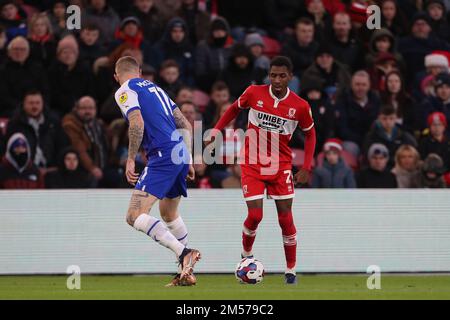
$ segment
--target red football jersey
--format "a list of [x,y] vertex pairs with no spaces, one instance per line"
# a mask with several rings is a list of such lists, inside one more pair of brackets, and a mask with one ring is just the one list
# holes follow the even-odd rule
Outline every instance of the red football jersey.
[[239,108],[244,109],[249,109],[248,128],[246,134],[244,147],[241,155],[245,160],[243,165],[258,169],[265,167],[278,168],[276,172],[283,169],[290,169],[292,164],[292,152],[289,146],[289,142],[298,125],[305,132],[311,130],[314,126],[311,109],[308,103],[297,95],[288,89],[287,93],[284,98],[279,99],[272,93],[270,85],[252,85],[240,96],[236,102]]

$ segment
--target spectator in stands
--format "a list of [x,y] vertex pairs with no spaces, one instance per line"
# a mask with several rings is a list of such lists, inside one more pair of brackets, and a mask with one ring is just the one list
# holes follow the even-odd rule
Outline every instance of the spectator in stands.
[[411,96],[406,92],[403,78],[399,71],[395,70],[387,74],[385,78],[385,90],[381,94],[381,98],[382,104],[387,105],[392,105],[396,111],[397,119],[397,125],[401,127],[404,130],[410,133],[414,133],[415,118],[414,111],[415,106],[415,102]]
[[57,39],[61,39],[65,35],[66,35],[68,31],[66,27],[66,19],[67,1],[63,0],[55,0],[51,9],[47,11],[48,16],[50,20],[54,36]]
[[424,70],[424,57],[435,50],[450,50],[450,45],[447,43],[433,36],[429,18],[425,13],[419,12],[413,17],[412,22],[411,34],[405,37],[401,38],[398,44],[400,53],[403,55],[407,68],[407,79],[413,79],[416,74]]
[[9,42],[16,37],[21,36],[26,37],[27,33],[26,16],[25,12],[21,11],[19,7],[14,0],[5,0],[0,3],[0,24],[6,28],[6,33]]
[[100,31],[100,44],[106,48],[114,38],[115,31],[116,31],[120,24],[120,19],[118,15],[113,8],[108,5],[106,0],[89,0],[89,6],[83,11],[82,18],[82,25],[90,24],[94,23],[99,27]]
[[363,60],[361,45],[352,33],[352,28],[350,16],[348,13],[343,12],[339,12],[334,16],[333,23],[333,30],[332,35],[329,40],[328,40],[332,48],[333,54],[336,60],[348,66],[352,71],[356,70],[362,66]]
[[76,104],[73,111],[65,116],[62,121],[63,128],[69,137],[73,147],[79,154],[82,167],[95,178],[97,186],[105,186],[110,187],[113,179],[110,175],[108,159],[109,155],[108,140],[106,129],[101,121],[95,117],[97,112],[95,100],[92,97],[86,96],[79,99]]
[[212,128],[215,124],[214,119],[220,108],[225,104],[229,103],[231,99],[230,92],[228,87],[226,83],[222,81],[218,81],[213,84],[210,95],[210,101],[205,110],[203,114],[203,119],[205,128]]
[[187,85],[194,85],[194,79],[193,75],[194,71],[194,48],[190,40],[188,32],[188,27],[185,21],[179,17],[175,17],[168,22],[163,38],[155,45],[154,49],[157,59],[153,62],[156,67],[160,65],[162,61],[170,59],[176,61],[180,69],[180,80]]
[[448,124],[447,120],[444,114],[440,112],[434,112],[428,116],[427,122],[428,124],[428,130],[425,130],[425,133],[420,142],[419,149],[422,159],[425,159],[429,154],[433,153],[439,155],[443,161],[445,166],[450,170],[450,143],[449,136],[446,131]]
[[300,78],[308,67],[314,63],[315,58],[319,45],[314,39],[315,37],[315,28],[314,23],[311,19],[303,17],[296,22],[295,29],[295,34],[283,45],[282,54],[289,57],[292,61],[294,66],[293,74]]
[[198,0],[181,0],[181,7],[177,12],[177,16],[181,17],[186,21],[188,30],[187,34],[189,35],[190,43],[194,44],[207,39],[211,18],[209,12],[199,10],[199,5]]
[[79,59],[79,48],[76,40],[71,34],[60,40],[57,47],[57,59],[49,69],[48,73],[50,82],[51,94],[51,108],[61,116],[67,114],[71,109],[77,100],[84,95],[93,95],[95,91],[93,80],[93,75],[91,69]]
[[405,71],[405,63],[401,54],[397,50],[397,43],[396,39],[391,32],[387,29],[380,29],[374,31],[371,37],[368,48],[369,52],[365,58],[365,64],[368,69],[371,69],[374,65],[377,58],[382,54],[390,53],[394,56],[397,63],[400,71]]
[[[364,155],[367,153],[370,146],[376,143],[385,145],[389,151],[389,154],[394,155],[401,145],[410,145],[417,148],[417,143],[412,135],[404,131],[396,125],[397,121],[396,109],[391,105],[384,105],[382,108],[372,128],[366,136],[363,148]],[[395,159],[391,157],[388,163],[388,168],[393,168]]]
[[244,44],[236,44],[233,48],[227,67],[220,78],[226,83],[230,91],[232,99],[237,99],[245,90],[249,85],[256,84],[261,84],[267,73],[262,69],[254,68],[254,59],[249,49]]
[[81,189],[90,188],[93,183],[92,178],[85,171],[81,169],[79,156],[75,149],[69,147],[62,150],[59,161],[57,171],[49,173],[45,176],[45,187],[48,189]]
[[7,39],[6,32],[3,26],[0,25],[0,68],[4,62],[5,59],[6,61],[6,53]]
[[386,75],[392,71],[399,70],[399,66],[398,62],[393,54],[389,53],[380,53],[375,60],[372,68],[368,69],[371,79],[371,84],[372,90],[379,92],[384,92],[385,88]]
[[319,82],[309,81],[302,86],[302,91],[301,96],[308,101],[312,111],[313,118],[315,123],[316,137],[316,151],[321,151],[325,141],[335,135],[335,111],[334,107],[322,90],[322,86]]
[[[331,11],[325,7],[323,0],[306,0],[305,3],[308,14],[313,21],[315,26],[315,37],[318,42],[323,42],[326,36],[327,32],[332,29],[332,17],[337,11],[333,10]],[[344,11],[344,7],[340,2],[341,8],[340,6],[339,11]],[[332,2],[338,3],[340,1],[327,1]]]
[[30,91],[25,94],[22,106],[8,124],[7,136],[9,137],[18,132],[22,133],[27,139],[31,153],[31,159],[44,176],[48,171],[56,170],[58,159],[58,155],[61,150],[69,144],[68,138],[62,129],[59,119],[52,114],[48,109],[44,108],[44,99],[42,95],[39,91]]
[[193,92],[192,88],[187,86],[182,86],[178,91],[176,97],[175,102],[178,106],[186,102],[192,102],[193,100]]
[[[240,187],[240,171],[236,161],[242,146],[242,141],[241,141],[238,133],[231,129],[236,129],[236,121],[232,120],[223,131],[223,143],[215,149],[215,157],[222,161],[219,163],[212,164],[209,171],[213,185],[216,187],[227,188],[235,188]],[[230,102],[221,106],[217,111],[214,121],[215,124],[231,105]]]
[[409,145],[402,145],[395,154],[395,166],[392,170],[392,173],[396,176],[398,188],[419,188],[420,172],[420,156],[417,150],[413,146]]
[[450,29],[449,22],[446,15],[447,11],[445,4],[443,0],[428,0],[425,5],[425,8],[430,19],[430,24],[434,34],[441,39],[445,41],[449,41],[450,37]]
[[320,87],[328,96],[328,97],[333,105],[336,101],[337,97],[341,96],[346,89],[349,88],[351,81],[351,76],[346,66],[334,59],[331,47],[323,43],[317,50],[314,63],[305,71],[301,79],[300,83],[306,86],[310,83],[320,83]]
[[314,169],[312,181],[312,188],[356,188],[356,184],[352,170],[348,167],[340,155],[343,150],[341,141],[338,139],[328,139],[324,145],[323,150],[325,157],[322,165]]
[[291,1],[267,0],[262,7],[264,11],[264,17],[266,17],[265,25],[266,29],[278,39],[281,40],[285,38],[286,36],[290,36],[294,34],[295,21],[301,16],[305,14],[305,5],[303,1]]
[[437,53],[431,53],[426,56],[424,61],[426,69],[416,74],[414,80],[412,92],[414,97],[417,101],[422,101],[427,95],[434,94],[433,90],[429,91],[426,84],[429,83],[431,84],[435,77],[441,73],[448,73],[450,69],[449,68],[449,60],[443,54],[435,52]]
[[134,5],[132,8],[131,15],[136,16],[140,20],[142,24],[142,28],[145,38],[152,44],[156,43],[162,36],[164,31],[167,20],[167,18],[161,10],[158,5],[154,0],[134,0]]
[[21,133],[16,133],[10,137],[7,143],[6,154],[0,166],[0,189],[40,189],[44,188],[44,181],[38,169],[31,160],[31,151],[26,137]]
[[265,55],[263,51],[265,46],[264,41],[261,35],[257,33],[251,33],[246,35],[245,41],[245,45],[249,48],[252,55],[254,59],[254,68],[262,69],[268,72],[270,68],[270,59]]
[[24,37],[20,36],[12,40],[8,45],[8,59],[0,70],[0,117],[10,117],[18,107],[23,98],[24,94],[31,89],[39,89],[47,99],[49,93],[48,82],[45,70],[40,64],[32,61],[29,57],[30,51],[29,43]]
[[223,73],[227,66],[231,52],[230,44],[232,43],[229,26],[226,20],[220,17],[217,17],[212,21],[209,35],[207,40],[200,42],[196,49],[195,58],[195,69],[196,83],[200,89],[208,93],[214,81]]
[[396,178],[392,172],[387,169],[387,165],[389,158],[389,152],[385,145],[379,144],[373,144],[369,149],[367,156],[369,160],[369,167],[359,172],[356,177],[357,184],[358,188],[397,188],[397,182]]
[[79,58],[81,62],[88,65],[92,67],[95,61],[106,54],[106,50],[105,50],[99,45],[100,29],[96,25],[92,24],[88,24],[81,29],[79,38],[78,42],[79,46]]
[[195,105],[191,102],[185,102],[183,103],[178,105],[178,106],[185,117],[189,122],[191,125],[193,129],[193,134],[202,134],[206,130],[204,129],[202,120],[201,115],[198,111],[196,105]]
[[170,59],[165,61],[161,65],[160,71],[159,73],[159,77],[157,81],[158,85],[167,93],[172,100],[175,100],[176,94],[183,85],[183,83],[180,78],[180,69],[178,64],[173,60]]
[[128,44],[132,48],[138,48],[143,52],[144,56],[144,60],[146,63],[154,65],[156,57],[151,45],[143,36],[143,32],[141,28],[141,23],[137,17],[131,16],[127,16],[122,20],[120,24],[120,28],[115,32],[114,39],[110,44],[109,51],[113,51],[119,47],[124,44]]
[[439,155],[431,153],[425,159],[422,167],[419,185],[420,188],[447,188],[443,176],[446,170],[443,161]]
[[407,29],[407,21],[401,9],[399,8],[397,0],[381,0],[381,24],[383,28],[389,29],[392,34],[396,36],[402,36],[406,34],[408,30]]
[[374,92],[370,91],[370,79],[368,73],[364,71],[358,71],[353,76],[351,82],[351,89],[346,91],[339,99],[336,106],[337,112],[337,127],[339,136],[344,142],[344,148],[357,157],[360,151],[359,148],[362,144],[365,136],[378,116],[380,107],[380,101],[378,97]]
[[[435,90],[436,96],[428,96],[423,102],[418,113],[418,117],[420,114],[420,129],[426,128],[426,122],[428,115],[434,112],[442,112],[446,116],[447,124],[450,120],[450,74],[446,73],[440,73],[435,79]],[[450,133],[449,128],[447,128],[447,133]]]
[[53,35],[50,21],[46,13],[40,13],[34,15],[31,19],[29,23],[28,32],[28,37],[30,44],[30,58],[38,62],[47,67],[52,63],[55,58],[56,48],[56,44]]

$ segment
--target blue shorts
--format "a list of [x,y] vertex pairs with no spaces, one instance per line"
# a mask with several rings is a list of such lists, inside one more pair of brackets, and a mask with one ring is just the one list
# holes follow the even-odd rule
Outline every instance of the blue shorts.
[[172,199],[180,196],[187,197],[187,184],[186,180],[189,170],[189,164],[185,161],[179,164],[172,163],[174,162],[166,155],[151,157],[147,166],[143,171],[136,185],[135,189],[148,193],[160,199],[167,198]]

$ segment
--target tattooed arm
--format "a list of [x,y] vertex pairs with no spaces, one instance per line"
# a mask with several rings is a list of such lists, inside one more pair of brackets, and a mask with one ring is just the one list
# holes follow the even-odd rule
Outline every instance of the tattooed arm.
[[173,114],[175,121],[177,129],[181,129],[181,133],[183,137],[183,139],[188,149],[190,154],[192,154],[192,133],[193,129],[191,124],[189,122],[184,116],[179,108],[175,108],[174,112],[173,110]]
[[126,175],[128,182],[134,185],[138,179],[138,175],[135,171],[135,159],[139,151],[143,137],[144,131],[144,122],[140,110],[134,110],[128,115],[129,125],[129,146],[127,163],[126,168]]
[[187,178],[189,180],[193,181],[195,178],[195,172],[194,168],[192,164],[193,163],[192,158],[192,133],[193,129],[191,124],[189,122],[184,116],[179,108],[175,108],[173,112],[174,120],[175,118],[176,128],[181,129],[181,133],[183,137],[183,139],[188,149],[191,159],[189,167],[189,172]]

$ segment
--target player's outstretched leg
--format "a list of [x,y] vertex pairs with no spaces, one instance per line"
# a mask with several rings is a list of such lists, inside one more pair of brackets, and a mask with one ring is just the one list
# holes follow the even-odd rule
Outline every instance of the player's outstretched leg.
[[[178,213],[178,207],[181,197],[172,198],[165,198],[161,200],[159,205],[160,211],[161,216],[168,228],[171,233],[186,247],[188,243],[188,233],[187,228],[182,218]],[[186,276],[182,281],[181,278],[182,269],[181,264],[179,264],[179,269],[177,273],[170,283],[166,286],[191,286],[196,284],[196,278],[193,274]]]
[[187,249],[168,229],[165,224],[158,219],[147,214],[158,199],[150,194],[137,190],[136,189],[133,193],[127,215],[127,223],[132,226],[137,230],[146,234],[159,244],[172,250],[180,261],[183,269],[180,278],[182,280],[191,275],[193,271],[193,267],[200,258],[200,253],[194,249]]
[[294,284],[297,282],[295,269],[296,265],[297,236],[296,233],[297,233],[293,218],[291,206],[292,202],[292,199],[288,200],[277,201],[277,207],[279,224],[282,230],[284,248],[287,268],[285,274],[285,280],[287,284]]
[[244,222],[242,236],[243,251],[241,255],[242,258],[249,257],[253,257],[252,250],[256,235],[256,231],[259,224],[262,220],[263,216],[262,199],[257,199],[259,200],[247,201],[248,212],[248,216]]

